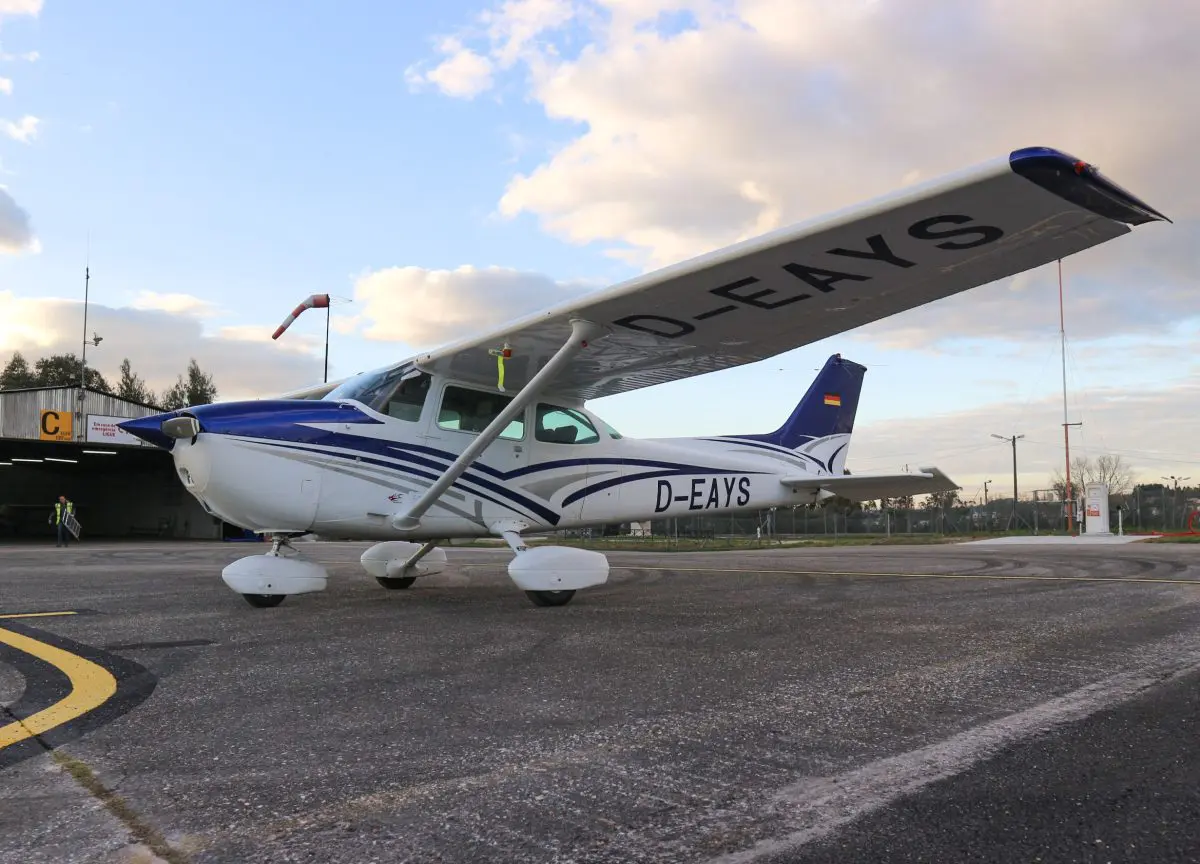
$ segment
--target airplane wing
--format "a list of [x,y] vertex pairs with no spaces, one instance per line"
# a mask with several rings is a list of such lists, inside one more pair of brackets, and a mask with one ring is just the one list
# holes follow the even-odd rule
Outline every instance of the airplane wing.
[[493,387],[498,381],[496,349],[511,348],[503,383],[508,391],[520,389],[569,338],[571,317],[585,318],[609,331],[569,362],[548,391],[587,400],[758,361],[895,314],[1059,259],[1130,232],[1132,225],[1168,219],[1075,158],[1049,148],[1026,148],[985,164],[831,215],[785,228],[661,270],[526,317],[488,333],[414,357],[420,368]]
[[818,477],[811,475],[785,476],[779,480],[783,485],[798,489],[824,490],[854,501],[864,501],[962,489],[939,469],[932,467],[922,467],[918,472],[901,474],[864,474]]

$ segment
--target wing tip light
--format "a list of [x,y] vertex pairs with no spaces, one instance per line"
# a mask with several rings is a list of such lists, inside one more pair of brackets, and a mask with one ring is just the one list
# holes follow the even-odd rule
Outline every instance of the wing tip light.
[[1164,221],[1173,224],[1171,219],[1107,178],[1093,164],[1053,148],[1037,146],[1018,149],[1011,152],[1009,158],[1010,166],[1014,172],[1055,195],[1111,220],[1133,225],[1156,221]]

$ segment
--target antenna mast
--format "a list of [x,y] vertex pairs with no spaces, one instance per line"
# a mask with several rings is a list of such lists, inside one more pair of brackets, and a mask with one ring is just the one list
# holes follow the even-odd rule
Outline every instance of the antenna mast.
[[1065,483],[1064,502],[1067,512],[1068,534],[1073,535],[1074,531],[1073,506],[1074,502],[1072,491],[1070,468],[1069,435],[1069,426],[1081,426],[1083,423],[1068,423],[1067,386],[1065,344],[1065,319],[1063,295],[1062,260],[1058,259],[1058,271],[1060,314],[1060,342],[1062,362],[1063,400],[1063,423],[1065,454]]
[[83,440],[83,411],[86,394],[86,365],[87,325],[90,277],[90,232],[87,239],[87,250],[85,254],[85,295],[82,340],[82,348],[78,405],[75,415],[76,440]]

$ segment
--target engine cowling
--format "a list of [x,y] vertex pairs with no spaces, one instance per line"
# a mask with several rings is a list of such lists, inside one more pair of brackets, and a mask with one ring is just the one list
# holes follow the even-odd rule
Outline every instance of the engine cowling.
[[442,572],[447,566],[446,552],[440,548],[434,548],[419,560],[413,568],[405,572],[403,564],[421,548],[421,544],[407,541],[387,541],[375,545],[366,550],[360,558],[360,562],[366,571],[375,578],[400,578],[406,576],[426,576]]

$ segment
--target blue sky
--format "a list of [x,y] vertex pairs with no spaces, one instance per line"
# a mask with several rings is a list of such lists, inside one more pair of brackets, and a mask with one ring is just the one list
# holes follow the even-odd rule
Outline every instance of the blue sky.
[[23,69],[9,105],[13,114],[29,111],[43,118],[36,148],[7,147],[8,184],[32,214],[44,255],[5,263],[5,283],[31,293],[76,291],[89,233],[97,299],[145,290],[183,292],[232,307],[261,303],[263,309],[287,311],[288,298],[318,291],[349,293],[350,278],[361,271],[409,261],[430,268],[497,263],[564,276],[616,270],[601,255],[565,246],[539,233],[529,218],[508,222],[488,218],[514,166],[509,129],[536,135],[546,127],[537,110],[516,100],[462,104],[406,91],[404,68],[428,52],[430,34],[467,14],[466,4],[442,3],[436,14],[418,4],[288,4],[207,3],[197,6],[64,2],[49,2],[38,18],[5,20],[0,36],[8,51],[39,50],[41,60]]
[[[354,297],[357,279],[400,266],[432,271],[501,266],[541,279],[607,284],[734,240],[750,227],[733,214],[756,208],[783,224],[895,188],[908,176],[930,176],[1031,143],[1074,148],[1178,220],[1173,233],[1122,239],[1114,251],[1067,262],[1072,413],[1090,412],[1085,434],[1095,453],[1123,445],[1147,459],[1186,459],[1188,432],[1170,425],[1130,431],[1117,404],[1123,396],[1156,393],[1156,410],[1174,411],[1195,374],[1196,316],[1186,294],[1197,282],[1197,200],[1151,166],[1195,150],[1196,128],[1146,113],[1144,91],[1165,92],[1197,61],[1152,43],[1127,68],[1108,72],[1095,56],[1039,48],[1000,20],[955,31],[984,56],[1024,57],[1033,77],[1074,93],[1078,117],[1018,98],[999,61],[958,66],[938,27],[896,33],[902,4],[880,3],[849,28],[784,0],[721,4],[728,26],[706,0],[651,0],[630,6],[613,0],[409,3],[93,3],[47,0],[36,15],[0,15],[0,52],[39,52],[37,61],[0,60],[13,92],[0,94],[0,120],[38,117],[37,132],[27,143],[0,136],[0,184],[29,215],[39,249],[0,257],[0,304],[10,297],[9,330],[0,322],[0,351],[70,343],[69,307],[38,304],[81,297],[84,261],[90,257],[92,301],[113,311],[99,365],[109,372],[142,338],[119,324],[131,307],[168,309],[161,295],[186,295],[208,311],[187,320],[206,337],[186,346],[228,391],[285,389],[320,379],[320,314],[303,316],[280,344],[259,345],[229,367],[224,338],[247,326],[269,333],[297,301],[314,292]],[[971,478],[1005,470],[1009,453],[987,437],[1025,425],[1043,475],[1056,460],[1061,414],[1055,275],[1043,267],[1006,306],[1001,285],[749,368],[602,401],[593,407],[632,435],[766,430],[786,415],[828,353],[839,351],[870,366],[855,453],[863,469],[934,460]],[[365,338],[369,321],[406,319],[419,297],[398,294],[389,304],[337,306],[345,331],[333,334],[333,377],[402,359],[416,343]],[[457,91],[430,73],[466,51],[492,74]],[[446,302],[504,303],[468,273],[450,287]],[[1172,18],[1180,40],[1196,28],[1191,14]],[[653,183],[628,178],[629,164],[644,166]],[[942,458],[975,447],[986,461]],[[918,87],[959,87],[932,101]],[[927,131],[937,123],[947,139],[933,148]],[[1090,28],[1121,11],[1105,3]],[[1069,76],[1097,82],[1095,98]],[[161,376],[143,347],[147,377]],[[1135,123],[1154,134],[1125,135]],[[801,80],[829,86],[792,89]]]

